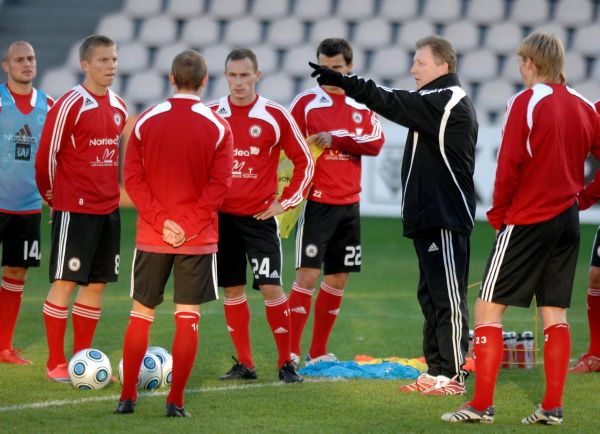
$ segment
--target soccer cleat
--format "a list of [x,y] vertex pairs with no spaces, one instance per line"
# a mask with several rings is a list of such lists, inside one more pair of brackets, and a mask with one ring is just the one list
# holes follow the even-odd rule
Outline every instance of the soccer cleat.
[[135,412],[136,402],[135,400],[120,400],[117,407],[114,412],[116,414],[129,414]]
[[166,411],[165,416],[168,417],[191,417],[191,414],[184,409],[184,407],[178,407],[176,404],[172,403],[167,403],[166,406]]
[[454,412],[442,414],[441,419],[444,421],[454,423],[458,422],[475,423],[493,423],[494,419],[494,407],[490,406],[485,410],[479,411],[472,407],[469,402],[462,407]]
[[420,394],[436,396],[445,395],[462,395],[466,392],[464,384],[456,380],[458,375],[453,377],[451,379],[443,375],[439,375],[436,380],[436,383],[432,386],[420,392],[422,393]]
[[70,381],[66,362],[65,363],[57,365],[53,370],[47,369],[47,379],[49,379],[58,382],[63,382],[65,383]]
[[521,422],[524,424],[535,424],[537,423],[547,425],[558,425],[563,423],[563,409],[560,407],[556,407],[550,410],[544,410],[539,404],[534,413],[525,418],[523,418]]
[[286,362],[279,371],[279,379],[285,383],[298,383],[303,382],[303,378],[297,373],[294,367],[291,362]]
[[572,368],[568,369],[570,373],[581,373],[600,372],[600,357],[592,355],[587,354],[583,354]]
[[434,386],[438,377],[430,375],[426,373],[421,373],[414,382],[400,387],[399,390],[404,393],[417,392],[421,392]]
[[24,365],[32,364],[32,362],[20,356],[21,351],[13,348],[14,349],[7,349],[0,351],[0,363],[4,363]]
[[331,353],[327,353],[327,354],[312,358],[308,353],[305,360],[305,366],[309,366],[320,362],[334,362],[339,361],[335,354]]
[[290,355],[290,362],[296,371],[297,370],[299,369],[300,361],[300,357],[298,354],[291,352]]
[[251,380],[258,379],[254,368],[250,368],[243,364],[239,362],[236,358],[232,356],[235,363],[229,371],[228,371],[218,379],[223,380],[239,380],[237,379],[246,380]]

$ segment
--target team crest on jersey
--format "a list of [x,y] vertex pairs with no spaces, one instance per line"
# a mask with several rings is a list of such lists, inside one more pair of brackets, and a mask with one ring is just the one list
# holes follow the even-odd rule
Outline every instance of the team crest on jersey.
[[317,256],[318,250],[317,246],[313,244],[310,244],[306,246],[305,251],[306,256],[310,258],[313,258]]
[[259,137],[262,131],[261,127],[257,125],[252,125],[249,130],[249,134],[253,137],[255,138]]
[[81,266],[81,262],[79,258],[75,257],[72,258],[68,260],[68,267],[71,271],[75,272],[79,270]]
[[358,112],[354,112],[352,115],[352,118],[355,123],[361,123],[363,119],[362,115]]
[[114,120],[115,124],[119,126],[120,125],[122,121],[122,117],[118,114],[115,114],[114,116]]

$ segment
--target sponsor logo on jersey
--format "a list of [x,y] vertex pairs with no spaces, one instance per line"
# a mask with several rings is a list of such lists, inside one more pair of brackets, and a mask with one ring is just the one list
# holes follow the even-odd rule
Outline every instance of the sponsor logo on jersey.
[[122,119],[122,118],[117,112],[114,116],[114,121],[117,126],[121,125]]
[[437,245],[436,245],[434,241],[429,247],[428,250],[429,253],[435,252],[440,250],[439,249]]
[[227,111],[225,107],[221,107],[217,112],[219,115],[223,115],[227,114]]
[[94,104],[94,101],[91,99],[86,97],[85,101],[84,102],[84,107]]
[[117,135],[113,138],[96,138],[90,139],[89,144],[91,146],[118,146],[119,142],[119,136]]
[[256,138],[260,136],[262,131],[261,127],[258,125],[252,125],[249,130],[249,134],[253,137]]
[[356,123],[361,123],[363,119],[362,114],[358,112],[353,112],[352,117],[353,121]]
[[36,138],[32,134],[29,126],[26,123],[19,131],[13,134],[5,134],[4,136],[5,140],[15,143],[15,160],[19,160],[28,161],[31,159],[31,145],[34,145],[36,142]]
[[308,244],[305,249],[305,253],[307,257],[312,258],[316,257],[318,253],[318,249],[316,245],[312,244]]
[[322,96],[319,101],[321,103],[326,103],[330,101],[324,96]]
[[70,258],[68,262],[68,267],[71,271],[75,272],[79,270],[81,266],[81,262],[79,258],[75,257],[71,258]]
[[260,151],[260,149],[259,148],[254,146],[249,146],[251,147],[247,150],[235,148],[233,152],[235,157],[249,157],[252,155],[259,155]]

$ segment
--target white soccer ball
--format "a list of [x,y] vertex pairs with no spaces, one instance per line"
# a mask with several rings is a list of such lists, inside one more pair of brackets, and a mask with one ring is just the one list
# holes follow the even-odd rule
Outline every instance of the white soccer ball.
[[68,372],[71,384],[76,388],[85,390],[94,389],[101,389],[107,385],[110,381],[112,376],[112,370],[110,362],[108,358],[102,351],[95,349],[84,349],[73,355],[68,365]]
[[[147,351],[143,357],[138,376],[137,385],[138,388],[149,389],[155,389],[159,387],[162,381],[162,365],[160,359],[155,355]],[[119,379],[122,385],[123,383],[123,360],[121,359],[119,366]]]
[[162,379],[160,387],[170,387],[172,380],[172,373],[173,359],[171,354],[165,349],[161,347],[148,347],[146,351],[152,353],[159,358],[161,362],[162,372]]

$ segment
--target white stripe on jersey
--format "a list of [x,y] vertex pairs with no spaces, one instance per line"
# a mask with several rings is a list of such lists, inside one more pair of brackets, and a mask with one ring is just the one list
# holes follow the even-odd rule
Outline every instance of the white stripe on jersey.
[[351,137],[357,143],[366,143],[377,140],[381,139],[382,135],[382,129],[376,115],[371,116],[372,132],[370,135],[358,135],[343,129],[338,130],[330,131],[330,134],[337,137]]
[[288,199],[281,202],[282,207],[285,209],[299,205],[303,199],[303,193],[308,187],[314,175],[314,164],[311,153],[305,140],[297,124],[288,111],[282,106],[269,100],[267,100],[266,106],[276,109],[284,116],[288,123],[300,148],[303,152],[307,160],[307,165],[304,172],[302,181],[297,191]]
[[50,142],[50,146],[48,162],[48,171],[50,188],[52,189],[57,164],[56,159],[56,155],[60,149],[61,143],[63,137],[64,127],[70,110],[77,100],[81,98],[81,95],[74,90],[70,90],[71,94],[66,96],[60,107],[54,126]]

